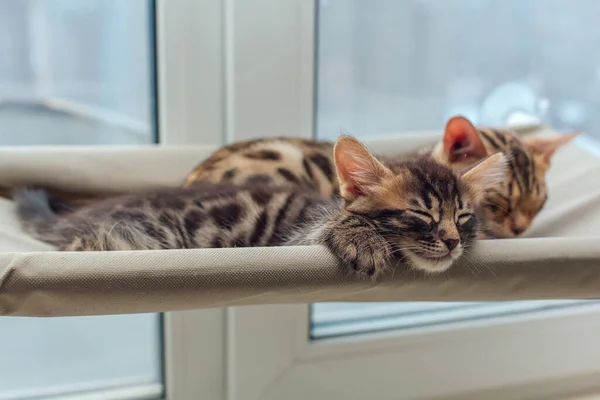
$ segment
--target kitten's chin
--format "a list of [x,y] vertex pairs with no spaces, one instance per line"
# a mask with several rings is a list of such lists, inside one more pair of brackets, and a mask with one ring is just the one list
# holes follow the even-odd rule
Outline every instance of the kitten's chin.
[[460,256],[462,254],[462,250],[458,252],[453,251],[442,257],[430,257],[418,254],[411,251],[406,251],[404,254],[411,266],[416,269],[432,274],[444,272],[449,269]]

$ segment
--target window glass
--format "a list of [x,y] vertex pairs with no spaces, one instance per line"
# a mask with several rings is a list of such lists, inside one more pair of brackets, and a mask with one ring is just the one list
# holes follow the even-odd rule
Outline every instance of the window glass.
[[463,114],[477,124],[496,125],[526,121],[543,121],[560,130],[584,129],[587,133],[600,131],[600,62],[597,44],[600,40],[600,30],[594,28],[600,5],[596,0],[451,0],[375,0],[366,2],[359,0],[323,0],[319,2],[318,45],[317,132],[319,138],[334,138],[342,131],[360,135],[427,129],[441,129],[448,118],[455,114]]
[[151,1],[143,0],[20,0],[0,0],[0,145],[127,144],[145,144],[155,142],[153,33]]

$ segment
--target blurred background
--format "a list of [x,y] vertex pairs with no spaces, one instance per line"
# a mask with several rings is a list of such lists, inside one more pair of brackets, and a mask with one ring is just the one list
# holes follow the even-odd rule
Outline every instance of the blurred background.
[[[341,130],[362,134],[438,128],[451,115],[462,114],[481,124],[495,125],[525,122],[546,122],[559,129],[584,129],[596,133],[600,124],[600,116],[594,112],[600,105],[600,56],[597,51],[600,40],[600,31],[593,28],[600,6],[595,0],[507,0],[499,3],[488,0],[378,0],[371,2],[356,0],[321,0],[319,6],[317,133],[319,137],[336,137]],[[153,8],[147,0],[0,0],[0,143],[4,145],[43,144],[104,144],[149,143],[155,141],[155,81]]]
[[77,144],[146,144],[154,141],[154,33],[153,8],[147,0],[0,0],[0,145]]
[[600,12],[600,3],[593,0],[506,0],[502,1],[482,0],[379,0],[368,2],[357,0],[322,0],[320,4],[318,79],[318,135],[336,136],[341,128],[353,132],[369,133],[438,128],[452,115],[462,114],[480,124],[495,125],[524,122],[547,122],[557,129],[585,129],[591,132],[599,132],[600,116],[595,111],[600,105],[600,31],[591,27]]

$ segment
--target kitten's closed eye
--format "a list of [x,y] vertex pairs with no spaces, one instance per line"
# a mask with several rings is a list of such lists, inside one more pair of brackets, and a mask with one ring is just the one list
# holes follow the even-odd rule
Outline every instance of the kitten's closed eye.
[[459,225],[463,225],[468,222],[468,221],[474,217],[474,214],[472,213],[461,213],[457,218],[457,222]]
[[482,205],[487,208],[494,213],[504,218],[508,218],[511,213],[511,208],[508,204],[503,202],[499,202],[494,199],[490,199],[485,201]]
[[418,217],[408,215],[403,219],[403,223],[409,232],[420,234],[431,234],[435,232],[437,228],[437,224],[432,219],[428,221]]
[[430,213],[423,211],[415,209],[409,209],[406,211],[417,215],[415,219],[411,219],[412,223],[412,229],[415,231],[420,232],[424,234],[429,234],[433,233],[437,230],[439,222],[435,220],[435,218]]
[[407,211],[417,214],[426,218],[428,218],[433,222],[435,222],[435,220],[433,216],[430,213],[415,209],[408,209]]

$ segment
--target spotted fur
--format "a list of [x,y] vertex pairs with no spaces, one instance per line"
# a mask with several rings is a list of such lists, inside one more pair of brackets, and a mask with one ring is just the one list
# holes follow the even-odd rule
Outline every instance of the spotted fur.
[[[525,234],[535,217],[542,208],[547,197],[547,189],[545,179],[552,155],[557,148],[575,136],[567,135],[544,139],[521,139],[514,131],[474,127],[469,121],[461,117],[454,117],[448,121],[443,138],[433,149],[426,149],[420,154],[448,165],[457,170],[468,168],[488,156],[497,152],[505,154],[510,160],[505,180],[498,185],[487,187],[485,202],[478,211],[483,225],[482,237],[516,237]],[[195,168],[186,178],[184,186],[189,187],[199,182],[231,182],[238,184],[258,182],[264,183],[296,185],[317,191],[325,198],[329,198],[339,190],[337,178],[334,171],[333,143],[293,138],[277,138],[239,142],[221,149]],[[230,177],[227,171],[235,171],[235,176]],[[254,157],[260,153],[271,157]]]
[[194,169],[186,178],[183,187],[190,187],[199,182],[244,184],[251,183],[265,183],[273,185],[293,185],[312,190],[318,193],[325,198],[330,198],[337,190],[337,180],[333,160],[333,142],[309,140],[294,138],[274,138],[272,139],[260,139],[234,143],[218,150]]
[[362,275],[374,276],[403,259],[416,269],[432,272],[445,271],[471,245],[477,231],[476,205],[483,199],[483,187],[494,182],[505,167],[505,158],[499,154],[493,155],[462,174],[429,159],[421,158],[383,165],[376,159],[354,138],[341,137],[334,148],[334,162],[339,179],[340,195],[324,200],[317,192],[294,185],[241,185],[203,183],[190,188],[175,189],[108,199],[59,215],[52,211],[44,192],[27,190],[16,192],[15,198],[24,229],[35,237],[67,251],[107,251],[321,244],[326,246],[348,266]]

